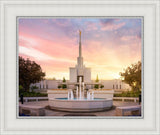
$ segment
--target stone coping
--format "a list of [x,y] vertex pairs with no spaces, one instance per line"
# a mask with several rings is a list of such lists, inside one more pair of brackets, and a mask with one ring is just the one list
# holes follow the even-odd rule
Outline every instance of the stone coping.
[[75,99],[66,100],[53,98],[49,98],[50,101],[54,101],[67,102],[96,102],[109,101],[113,99],[111,98],[106,98],[108,99],[103,98],[99,100],[91,100],[93,99],[87,100],[82,100],[84,99],[80,100],[73,100]]
[[101,111],[107,108],[109,108],[113,106],[113,100],[108,98],[108,99],[92,100],[67,100],[59,99],[55,99],[51,98],[53,99],[49,99],[49,106],[51,109],[55,109],[60,110],[74,112],[85,112],[98,111],[102,110]]
[[128,109],[126,110],[130,109],[128,110],[136,109],[140,109],[141,107],[141,105],[137,105],[135,106],[127,106],[121,107],[117,107],[117,109]]
[[20,104],[19,107],[32,109],[44,109],[44,107],[40,106],[36,106],[28,105],[24,105]]
[[[88,90],[101,91],[111,91],[115,89],[90,89]],[[67,91],[72,89],[49,89],[47,90],[56,91]]]
[[50,94],[67,94],[69,89],[65,90],[60,89],[62,90],[58,90],[54,89],[56,90],[49,90],[51,89],[47,90],[47,93]]
[[114,94],[114,90],[96,90],[90,89],[89,92],[94,92],[94,94]]
[[139,99],[139,97],[114,97],[114,99]]
[[[98,112],[110,110],[113,108],[111,107],[97,108],[90,108],[86,109],[80,108],[82,109],[76,108],[72,109],[74,108],[62,108],[50,106],[51,109],[56,110],[68,112],[76,112],[80,113],[93,112]],[[87,114],[87,116],[88,116],[88,115]]]
[[60,92],[54,91],[56,92],[46,92],[49,94],[68,94],[68,92],[63,92],[65,91]]
[[58,91],[67,91],[69,89],[49,89],[47,90]]
[[115,89],[90,89],[88,90],[100,91],[110,91]]
[[89,91],[115,91],[112,89],[89,89]]
[[102,91],[96,92],[94,90],[94,94],[114,94],[114,92],[106,92]]

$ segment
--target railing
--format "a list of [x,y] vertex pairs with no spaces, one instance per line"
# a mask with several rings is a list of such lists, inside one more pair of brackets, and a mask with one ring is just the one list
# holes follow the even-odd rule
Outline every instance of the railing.
[[[33,101],[35,101],[48,100],[48,97],[25,97],[22,99],[26,102]],[[20,101],[20,98],[19,99]]]
[[[113,100],[122,101],[122,102],[129,101],[138,102],[139,100],[139,98],[133,97],[113,97]],[[48,97],[24,97],[23,99],[25,102],[34,101],[48,100]],[[20,98],[19,99],[20,101]]]
[[113,100],[116,100],[124,102],[127,101],[131,101],[135,102],[139,101],[139,98],[135,97],[113,97]]

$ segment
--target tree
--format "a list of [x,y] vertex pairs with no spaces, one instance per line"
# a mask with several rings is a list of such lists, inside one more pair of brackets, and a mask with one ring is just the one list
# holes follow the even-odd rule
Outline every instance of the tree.
[[98,74],[97,73],[96,81],[94,82],[99,82]]
[[[98,73],[95,81],[97,83],[99,82]],[[100,85],[96,84],[94,86],[95,89],[98,89],[100,87],[98,86]]]
[[19,85],[20,85],[25,89],[23,90],[28,91],[29,89],[29,87],[31,83],[35,83],[40,81],[44,79],[45,73],[43,72],[42,71],[41,67],[35,62],[28,59],[26,60],[23,58],[19,56]]
[[121,78],[122,76],[123,82],[124,82],[130,85],[133,91],[136,91],[141,90],[141,63],[139,60],[137,63],[133,64],[125,69],[124,68],[124,72],[120,72]]
[[[67,86],[66,84],[62,84],[62,88],[64,89],[68,87]],[[63,77],[63,83],[67,82],[66,81],[65,77]]]
[[63,77],[63,82],[66,82],[65,77]]

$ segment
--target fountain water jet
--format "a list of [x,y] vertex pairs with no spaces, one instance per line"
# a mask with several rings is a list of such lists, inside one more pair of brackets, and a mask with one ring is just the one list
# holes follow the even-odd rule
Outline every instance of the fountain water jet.
[[74,98],[73,92],[74,91],[70,90],[68,92],[68,100],[73,100]]

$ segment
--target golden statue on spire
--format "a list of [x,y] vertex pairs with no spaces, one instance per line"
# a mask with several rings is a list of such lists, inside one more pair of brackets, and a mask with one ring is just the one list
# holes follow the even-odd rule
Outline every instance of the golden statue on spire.
[[81,37],[81,30],[79,30],[79,33]]

